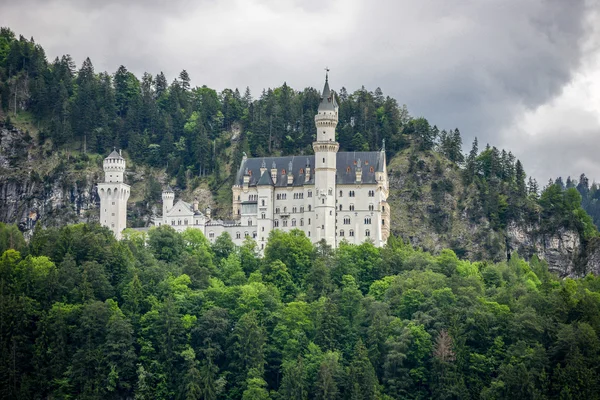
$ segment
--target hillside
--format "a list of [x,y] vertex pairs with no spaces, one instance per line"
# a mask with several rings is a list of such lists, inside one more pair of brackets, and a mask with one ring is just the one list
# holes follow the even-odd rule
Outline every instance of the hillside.
[[[164,74],[145,74],[139,79],[122,65],[114,74],[95,72],[91,60],[86,59],[78,70],[68,54],[49,63],[41,46],[2,27],[0,34],[0,141],[0,221],[18,224],[28,238],[36,225],[55,226],[78,222],[94,222],[98,217],[95,183],[101,179],[101,159],[114,147],[122,148],[128,164],[126,180],[132,187],[128,219],[131,227],[149,226],[153,214],[160,212],[160,191],[170,183],[177,196],[189,201],[198,198],[201,208],[210,205],[216,216],[227,217],[230,212],[232,178],[244,151],[252,156],[296,154],[310,154],[319,92],[311,87],[298,91],[287,85],[265,90],[255,99],[248,89],[242,95],[238,89],[224,89],[219,92],[206,86],[192,87],[185,69],[169,85]],[[391,184],[392,232],[413,245],[436,253],[451,247],[462,259],[506,261],[515,251],[529,259],[534,253],[548,261],[550,268],[564,276],[580,276],[599,270],[596,252],[598,231],[581,206],[582,198],[577,189],[556,183],[541,189],[524,171],[520,162],[509,152],[488,146],[480,152],[476,142],[467,157],[462,152],[462,139],[458,129],[440,130],[424,118],[412,118],[407,109],[378,89],[372,91],[362,88],[351,93],[342,87],[336,94],[340,108],[337,136],[342,151],[378,150],[385,139]]]

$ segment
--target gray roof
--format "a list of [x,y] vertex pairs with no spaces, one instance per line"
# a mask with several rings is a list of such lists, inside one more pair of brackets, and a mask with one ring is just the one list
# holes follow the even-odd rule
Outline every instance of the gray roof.
[[107,158],[108,159],[123,159],[123,157],[115,150],[112,151]]
[[328,82],[328,78],[326,76],[326,81],[324,87],[320,102],[318,109],[320,111],[333,111],[337,108],[337,104],[335,98],[334,92],[330,90]]
[[[273,185],[279,187],[286,187],[288,182],[287,175],[289,171],[289,166],[291,162],[293,177],[293,186],[314,185],[314,175],[315,155],[308,156],[296,156],[253,158],[248,158],[241,163],[236,178],[236,185],[243,185],[244,173],[247,169],[250,176],[249,186],[265,185]],[[381,151],[374,152],[338,152],[336,156],[337,169],[336,184],[354,184],[356,180],[356,169],[360,160],[362,171],[362,184],[376,184],[375,172],[384,171],[385,161],[385,152]],[[277,171],[277,177],[275,183],[271,179],[271,172],[269,168],[261,177],[260,170],[263,160],[269,165],[275,164]],[[310,179],[305,183],[305,172],[307,159],[311,167]]]
[[[256,185],[259,186],[273,186],[273,181],[269,170],[266,170],[262,175]],[[263,157],[263,159],[263,164],[265,161]]]

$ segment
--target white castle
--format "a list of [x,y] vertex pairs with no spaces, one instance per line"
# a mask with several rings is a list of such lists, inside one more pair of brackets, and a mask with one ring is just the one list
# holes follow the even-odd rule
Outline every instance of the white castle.
[[[264,249],[270,232],[274,229],[285,231],[300,229],[315,243],[322,241],[335,248],[343,241],[356,244],[369,240],[379,247],[384,245],[390,233],[390,209],[387,201],[389,186],[386,165],[385,148],[375,152],[338,152],[339,146],[335,139],[335,131],[338,121],[338,107],[327,77],[315,121],[318,136],[313,144],[314,156],[299,156],[248,158],[245,153],[233,186],[233,219],[229,221],[211,219],[210,207],[203,214],[198,208],[198,202],[191,204],[180,200],[174,204],[174,192],[169,188],[162,193],[162,216],[154,219],[155,226],[169,225],[180,232],[188,228],[199,228],[211,242],[224,232],[228,232],[235,244],[241,245],[246,237],[251,237],[256,241],[260,250]],[[103,219],[101,213],[101,222],[112,229],[119,238],[120,230],[125,229],[125,221],[117,218],[125,215],[126,196],[117,199],[101,196],[101,208],[107,210],[105,203],[117,204],[122,213],[116,212],[117,220]],[[125,190],[128,197],[129,187],[121,182],[119,188]],[[107,160],[119,153],[114,152],[105,161],[105,171],[107,175]]]

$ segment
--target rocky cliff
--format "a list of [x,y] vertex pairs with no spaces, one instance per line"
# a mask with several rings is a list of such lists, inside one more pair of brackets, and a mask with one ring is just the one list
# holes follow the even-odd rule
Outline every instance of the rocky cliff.
[[600,274],[600,243],[596,239],[586,242],[577,231],[561,227],[542,233],[537,225],[524,222],[512,222],[503,229],[493,228],[489,220],[484,217],[477,194],[472,186],[465,187],[460,176],[461,171],[456,165],[435,152],[415,153],[407,149],[390,161],[388,168],[390,180],[390,202],[392,213],[392,232],[415,246],[435,253],[445,248],[452,248],[459,256],[475,260],[505,261],[514,252],[528,259],[535,254],[548,263],[549,269],[564,277],[583,276],[588,273]]

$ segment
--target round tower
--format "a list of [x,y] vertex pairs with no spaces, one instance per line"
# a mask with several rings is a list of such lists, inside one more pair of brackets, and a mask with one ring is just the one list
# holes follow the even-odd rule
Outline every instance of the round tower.
[[316,141],[312,143],[315,154],[315,187],[316,191],[315,206],[315,241],[325,240],[330,246],[335,247],[336,243],[336,225],[335,221],[336,213],[336,188],[337,154],[339,146],[335,139],[335,131],[338,121],[338,108],[334,92],[330,90],[328,82],[328,74],[326,74],[326,80],[315,120],[317,133]]
[[127,212],[127,202],[130,195],[130,186],[124,183],[124,176],[126,165],[125,161],[120,152],[114,150],[103,162],[103,167],[105,174],[104,182],[98,183],[98,194],[100,198],[100,224],[112,230],[116,238],[120,239],[122,230],[126,228]]
[[167,189],[162,192],[163,211],[162,215],[163,219],[163,223],[167,223],[165,219],[169,210],[173,209],[174,199],[175,196],[173,190],[168,185]]
[[114,150],[108,157],[104,159],[103,163],[103,167],[105,174],[105,182],[113,183],[111,182],[121,183],[124,181],[123,176],[125,171],[126,165],[125,159],[122,157],[120,152]]

